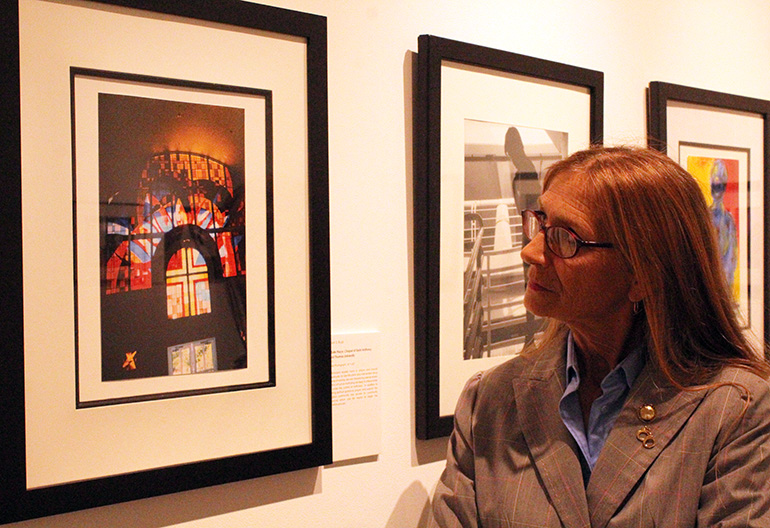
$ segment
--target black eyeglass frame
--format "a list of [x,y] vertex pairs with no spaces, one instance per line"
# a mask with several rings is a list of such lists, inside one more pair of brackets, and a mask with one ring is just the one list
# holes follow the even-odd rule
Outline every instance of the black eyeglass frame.
[[[547,226],[545,223],[546,214],[542,211],[528,209],[521,212],[522,220],[522,228],[524,236],[531,241],[538,234],[536,233],[530,237],[527,229],[528,221],[530,216],[536,219],[539,225],[539,232],[543,232],[546,246],[553,254],[560,258],[565,259],[572,258],[576,256],[581,247],[610,248],[614,247],[613,243],[608,243],[592,241],[587,241],[582,239],[570,229],[562,226]],[[575,243],[575,249],[573,253],[569,255],[564,255],[552,247],[548,233],[556,231],[562,231],[567,233]]]

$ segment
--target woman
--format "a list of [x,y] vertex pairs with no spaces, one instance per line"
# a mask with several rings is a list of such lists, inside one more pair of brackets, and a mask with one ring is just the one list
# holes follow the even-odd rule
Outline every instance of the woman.
[[648,149],[618,147],[583,150],[554,165],[545,176],[538,211],[524,212],[524,230],[530,240],[521,253],[530,270],[524,302],[528,309],[550,321],[544,336],[532,350],[470,379],[459,400],[444,473],[436,489],[433,506],[435,525],[473,527],[769,527],[770,519],[770,368],[754,349],[741,328],[721,267],[710,214],[695,179],[666,156]]

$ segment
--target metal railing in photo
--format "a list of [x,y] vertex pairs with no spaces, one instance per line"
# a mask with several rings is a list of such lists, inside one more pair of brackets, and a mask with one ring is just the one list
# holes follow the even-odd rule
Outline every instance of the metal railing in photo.
[[509,204],[504,200],[491,200],[486,203],[466,204],[464,245],[466,266],[464,274],[464,359],[470,359],[514,354],[533,338],[539,327],[539,322],[523,307],[523,296],[525,288],[525,268],[519,256],[522,244],[521,221],[517,214],[510,215],[511,210],[516,211],[515,205]]
[[482,288],[483,275],[482,263],[483,253],[482,242],[484,228],[480,228],[478,232],[467,262],[464,274],[464,346],[463,351],[465,360],[477,357],[477,352],[485,349],[485,335],[483,331],[484,314]]

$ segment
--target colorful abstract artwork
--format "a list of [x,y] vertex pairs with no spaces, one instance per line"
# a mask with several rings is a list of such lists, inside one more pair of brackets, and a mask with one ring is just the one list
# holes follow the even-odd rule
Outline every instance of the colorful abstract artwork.
[[697,180],[711,212],[716,231],[722,264],[728,285],[737,302],[740,297],[740,284],[739,261],[741,257],[739,243],[741,232],[739,209],[739,160],[735,159],[706,157],[700,156],[688,156],[686,162],[686,168]]

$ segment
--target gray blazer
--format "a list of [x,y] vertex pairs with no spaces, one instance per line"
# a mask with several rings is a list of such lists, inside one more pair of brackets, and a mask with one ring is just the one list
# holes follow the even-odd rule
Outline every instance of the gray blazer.
[[[596,463],[588,487],[584,487],[576,443],[561,420],[557,407],[565,386],[564,341],[534,355],[520,356],[470,379],[457,404],[454,431],[449,440],[447,466],[436,488],[433,504],[433,527],[617,527],[628,528],[723,527],[770,528],[770,383],[742,369],[726,368],[715,381],[730,384],[709,390],[677,391],[648,363],[638,377]],[[648,423],[640,418],[638,409],[651,404],[656,414]],[[644,446],[637,433],[646,425],[655,441]]]

